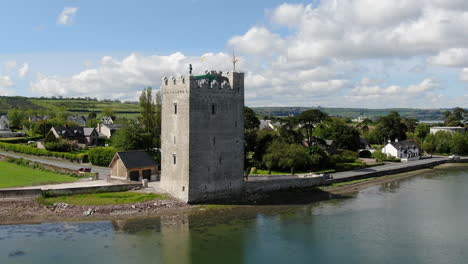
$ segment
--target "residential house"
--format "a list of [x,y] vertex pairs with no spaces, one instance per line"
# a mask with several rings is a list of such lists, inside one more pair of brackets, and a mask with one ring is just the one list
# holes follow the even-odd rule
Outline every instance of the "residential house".
[[360,147],[358,151],[359,153],[363,151],[369,151],[370,153],[374,153],[375,151],[376,150],[372,148],[368,141],[364,138],[360,137]]
[[393,142],[389,141],[382,149],[382,153],[383,153],[390,157],[400,158],[402,160],[400,161],[405,161],[418,160],[420,157],[420,152],[419,148],[415,142],[413,141],[406,140],[404,141],[400,141],[396,140]]
[[430,129],[430,133],[432,134],[436,134],[437,132],[442,131],[450,133],[456,133],[465,134],[466,130],[466,128],[464,127],[431,127]]
[[67,122],[73,122],[77,124],[79,126],[86,126],[86,123],[88,118],[84,116],[80,115],[76,115],[72,116],[68,116],[67,118]]
[[50,130],[56,138],[60,138],[76,142],[80,144],[91,145],[96,145],[99,137],[99,133],[97,132],[95,128],[83,127],[52,127]]
[[144,179],[151,180],[158,180],[158,165],[153,159],[146,151],[142,150],[135,151],[117,152],[114,156],[109,166],[111,169],[111,177],[126,180],[136,181],[140,181]]
[[31,115],[33,116],[29,116],[29,121],[33,123],[35,123],[41,121],[50,120],[51,118],[50,116],[46,115],[42,116],[38,115]]
[[99,137],[102,138],[111,138],[112,135],[123,126],[119,125],[121,124],[98,124],[96,129],[99,134]]
[[110,116],[102,116],[100,120],[102,124],[105,124],[110,125],[114,124],[114,121],[112,117]]
[[9,120],[7,116],[3,115],[1,116],[0,117],[0,131],[11,131],[10,128],[9,124]]

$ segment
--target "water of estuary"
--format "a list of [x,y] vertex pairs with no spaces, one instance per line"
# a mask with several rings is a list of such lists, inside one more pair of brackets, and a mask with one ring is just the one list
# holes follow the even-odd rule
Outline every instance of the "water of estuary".
[[115,263],[180,263],[336,263],[468,263],[468,167],[437,170],[407,179],[365,189],[350,198],[326,201],[310,205],[264,206],[240,208],[214,213],[204,213],[198,215],[142,219],[138,220],[67,223],[50,223],[35,225],[16,225],[0,226],[0,263]]

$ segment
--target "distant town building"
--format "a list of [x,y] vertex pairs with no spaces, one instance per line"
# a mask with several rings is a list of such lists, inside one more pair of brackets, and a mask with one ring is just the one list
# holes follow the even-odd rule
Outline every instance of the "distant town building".
[[390,157],[400,158],[402,160],[400,161],[405,161],[418,160],[420,157],[420,152],[419,148],[415,142],[413,141],[405,140],[407,141],[401,141],[395,140],[394,142],[390,142],[390,140],[382,149],[382,153],[383,153]]
[[259,130],[265,130],[263,129],[270,130],[277,130],[281,125],[281,123],[279,122],[274,122],[271,120],[258,120],[260,121]]
[[31,122],[35,123],[41,121],[50,120],[51,118],[50,116],[46,115],[42,116],[38,115],[31,115],[33,116],[29,116],[28,120]]
[[10,128],[9,124],[9,120],[7,116],[6,115],[2,115],[1,117],[0,115],[0,131],[9,131],[7,132],[11,131]]
[[121,124],[98,124],[96,129],[99,134],[99,137],[104,138],[111,138],[112,135],[123,126],[119,125]]
[[456,133],[465,134],[466,130],[466,128],[464,127],[431,127],[430,129],[430,133],[432,134],[436,134],[437,132],[442,131],[450,133]]
[[54,134],[55,138],[60,138],[76,142],[76,143],[88,145],[96,145],[99,138],[99,134],[95,128],[83,127],[52,127],[50,131]]
[[79,126],[86,126],[87,118],[87,117],[80,115],[74,115],[72,116],[68,116],[67,118],[67,122],[73,122],[77,124]]
[[158,164],[154,160],[147,152],[142,150],[135,151],[117,152],[114,156],[109,166],[111,169],[111,177],[125,180],[140,181],[146,179],[149,181],[153,180],[157,180]]
[[115,123],[114,122],[114,121],[112,117],[110,116],[102,116],[100,120],[102,124],[110,125]]

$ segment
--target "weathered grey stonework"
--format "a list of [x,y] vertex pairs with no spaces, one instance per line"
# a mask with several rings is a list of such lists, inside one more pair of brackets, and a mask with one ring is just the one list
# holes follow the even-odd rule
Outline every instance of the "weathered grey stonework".
[[189,76],[176,78],[172,77],[163,79],[162,90],[161,175],[161,187],[176,197],[186,202],[191,203],[235,197],[241,194],[243,186],[243,160],[244,142],[243,138],[244,74],[235,72],[227,73],[210,72],[204,76]]

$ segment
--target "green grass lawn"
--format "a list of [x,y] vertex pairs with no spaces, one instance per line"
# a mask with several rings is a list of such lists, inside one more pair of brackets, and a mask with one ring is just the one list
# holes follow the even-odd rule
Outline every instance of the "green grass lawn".
[[73,177],[61,174],[35,169],[6,162],[0,160],[0,188],[4,188],[37,185],[55,183],[59,183],[76,181],[78,179]]
[[61,203],[59,202],[75,205],[95,206],[98,205],[107,205],[126,204],[142,202],[150,200],[163,200],[168,198],[168,196],[164,194],[146,193],[124,192],[111,192],[107,193],[102,193],[80,194],[63,196],[51,197],[42,197],[38,198],[41,203],[48,205],[52,205],[55,203]]
[[75,181],[78,179],[73,177],[62,174],[55,173],[47,171],[37,170],[23,166],[18,165],[2,161],[0,161],[0,188],[6,188],[37,185],[55,183],[70,182]]

